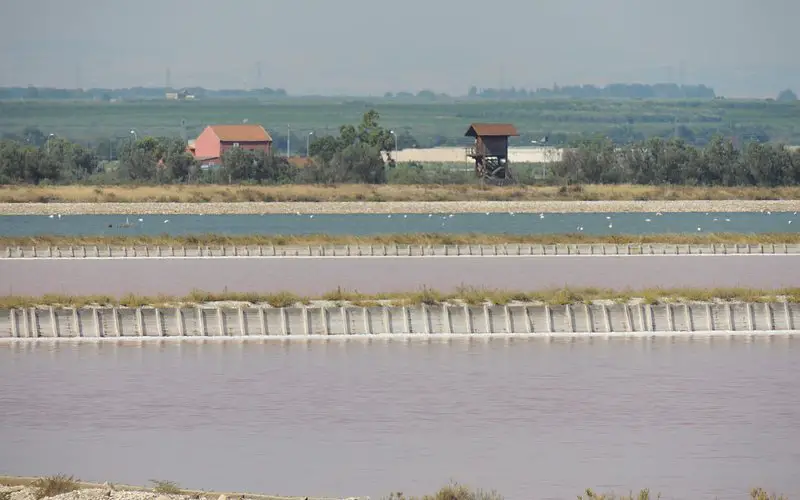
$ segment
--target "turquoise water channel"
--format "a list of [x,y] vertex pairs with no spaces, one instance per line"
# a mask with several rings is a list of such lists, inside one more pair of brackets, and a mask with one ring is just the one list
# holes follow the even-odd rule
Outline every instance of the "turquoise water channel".
[[800,218],[794,212],[766,213],[711,213],[567,213],[521,214],[501,213],[415,214],[281,215],[146,215],[0,216],[0,236],[66,235],[77,236],[100,235],[182,235],[211,233],[233,235],[285,235],[294,234],[369,235],[415,233],[559,234],[568,233],[583,233],[595,235],[734,232],[751,233],[799,232]]

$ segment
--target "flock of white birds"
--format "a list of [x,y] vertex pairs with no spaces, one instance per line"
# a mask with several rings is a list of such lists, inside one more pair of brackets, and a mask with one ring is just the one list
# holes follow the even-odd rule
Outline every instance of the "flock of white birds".
[[[447,220],[453,218],[456,214],[441,215],[430,213],[426,215],[429,218],[438,217],[443,220],[442,227],[446,224]],[[386,217],[390,219],[394,216],[407,219],[409,214],[387,214]],[[608,229],[614,229],[612,217],[610,215],[605,217],[608,222]],[[118,227],[131,227],[135,225],[130,222],[129,218],[126,217],[126,222]],[[314,218],[316,214],[303,214],[300,212],[296,212],[297,217],[306,215],[310,218]],[[62,218],[62,214],[51,214],[49,218]],[[577,226],[576,231],[580,232],[584,231],[584,226]],[[507,215],[514,217],[518,214],[510,210]],[[651,223],[653,219],[646,217],[643,222]],[[139,216],[138,223],[143,224],[145,219]],[[543,219],[546,217],[545,213],[540,213],[538,218]],[[772,211],[761,211],[766,215],[772,215]],[[664,215],[660,212],[656,212],[654,216],[659,217]],[[695,229],[699,232],[703,232],[703,228],[699,226]],[[731,218],[724,218],[724,222],[731,222]],[[792,218],[786,222],[790,225],[794,222]],[[713,222],[719,222],[720,218],[713,218]],[[162,221],[165,224],[170,222],[169,218]],[[490,216],[492,212],[486,212],[485,215]],[[704,214],[709,217],[709,211]],[[796,210],[793,215],[797,215]]]

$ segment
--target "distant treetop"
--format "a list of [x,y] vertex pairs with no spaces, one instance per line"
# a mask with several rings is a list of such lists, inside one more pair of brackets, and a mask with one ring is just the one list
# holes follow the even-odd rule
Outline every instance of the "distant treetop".
[[799,100],[797,96],[791,89],[785,89],[779,93],[778,98],[777,96],[777,101],[784,102],[791,102]]

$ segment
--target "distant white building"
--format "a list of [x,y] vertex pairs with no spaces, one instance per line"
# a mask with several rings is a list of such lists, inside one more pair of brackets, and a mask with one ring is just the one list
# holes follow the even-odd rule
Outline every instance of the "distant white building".
[[184,89],[178,92],[167,92],[164,97],[168,100],[190,100],[195,98],[195,96],[190,94]]
[[[392,152],[391,156],[398,162],[403,163],[413,162],[426,163],[469,163],[475,161],[468,157],[464,147],[441,147],[439,148],[415,149],[405,149]],[[546,147],[511,147],[507,150],[510,163],[553,163],[561,160],[565,149]],[[383,159],[387,159],[386,152]]]

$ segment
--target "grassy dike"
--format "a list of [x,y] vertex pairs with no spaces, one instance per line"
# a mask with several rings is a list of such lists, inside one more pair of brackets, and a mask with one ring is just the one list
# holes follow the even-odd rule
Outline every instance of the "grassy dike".
[[[38,478],[0,476],[0,494],[1,500],[17,500],[12,496],[15,492],[21,497],[42,500],[58,496],[64,500],[79,500],[81,490],[101,490],[101,497],[113,500],[147,500],[163,496],[172,500],[229,500],[227,498],[245,500],[335,500],[310,497],[290,497],[243,493],[225,493],[202,490],[190,490],[181,488],[174,482],[163,480],[152,480],[153,485],[149,488],[126,485],[120,485],[83,482],[71,476],[58,475]],[[499,492],[475,489],[464,484],[452,482],[433,493],[420,496],[408,496],[401,492],[391,492],[380,500],[505,500]],[[577,496],[577,500],[652,500],[661,498],[661,494],[652,492],[648,489],[632,490],[627,494],[599,493],[589,488]],[[749,493],[750,500],[790,500],[785,496],[771,493],[761,488],[754,488]],[[531,498],[535,498],[535,493],[531,491]]]
[[303,297],[288,291],[275,293],[237,292],[212,293],[198,290],[182,297],[165,295],[153,296],[128,295],[122,296],[99,295],[81,296],[50,294],[39,296],[0,296],[0,309],[44,306],[67,307],[111,306],[118,307],[130,307],[194,305],[227,302],[275,307],[291,307],[300,305],[327,304],[363,306],[387,305],[454,304],[478,305],[483,304],[504,305],[513,303],[542,305],[589,304],[597,302],[660,304],[673,303],[728,301],[733,302],[787,302],[800,303],[800,287],[770,290],[744,288],[619,290],[596,288],[564,288],[533,291],[500,290],[464,287],[453,293],[445,293],[426,288],[405,293],[366,294],[341,289],[333,290],[318,297]]
[[774,233],[754,234],[732,233],[633,235],[542,234],[522,235],[470,233],[472,234],[410,233],[385,235],[361,236],[315,234],[307,235],[239,235],[205,234],[177,236],[166,235],[150,236],[69,236],[39,235],[31,237],[16,237],[0,236],[0,247],[13,247],[126,246],[187,246],[227,246],[348,245],[411,245],[434,246],[448,245],[541,244],[690,244],[697,245],[720,244],[800,244],[800,233]]
[[347,185],[286,185],[278,186],[236,185],[87,186],[83,185],[51,186],[0,186],[0,203],[138,203],[157,202],[180,203],[281,202],[366,202],[411,201],[427,202],[444,201],[581,201],[710,200],[800,200],[800,187],[765,188],[761,187],[713,187],[618,185],[533,186],[517,186],[497,187],[481,186],[477,183],[465,185]]

